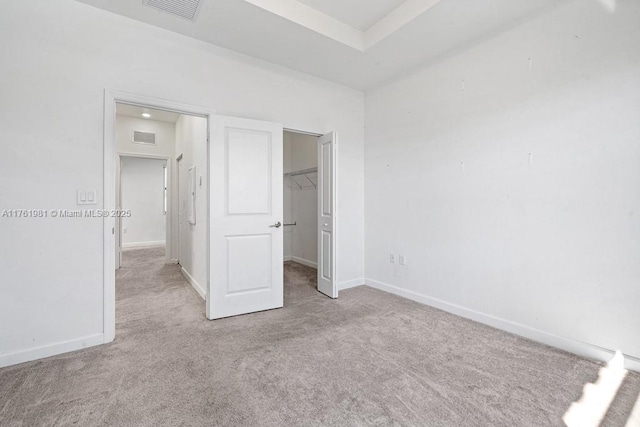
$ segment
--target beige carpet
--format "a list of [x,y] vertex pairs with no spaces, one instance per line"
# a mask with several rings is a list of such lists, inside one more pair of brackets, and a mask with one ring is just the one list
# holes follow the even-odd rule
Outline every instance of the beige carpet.
[[[316,426],[406,425],[411,426],[528,426],[563,425],[561,418],[572,402],[580,398],[584,384],[595,381],[601,365],[365,286],[341,292],[339,300],[328,299],[314,290],[314,270],[293,263],[285,266],[285,308],[211,322],[204,318],[204,302],[181,277],[177,266],[164,266],[162,250],[127,251],[123,268],[118,273],[117,302],[117,337],[115,343],[0,370],[0,426],[114,425],[119,426]],[[605,419],[605,425],[624,425],[640,390],[640,376],[628,375]]]

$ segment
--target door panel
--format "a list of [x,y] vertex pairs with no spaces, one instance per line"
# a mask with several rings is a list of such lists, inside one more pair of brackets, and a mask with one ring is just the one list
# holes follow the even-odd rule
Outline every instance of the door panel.
[[318,263],[318,290],[323,293],[333,298],[338,298],[337,282],[335,276],[336,266],[336,241],[335,237],[336,225],[336,196],[335,192],[336,174],[336,144],[337,138],[335,133],[331,133],[318,138],[318,159],[321,166],[319,170],[318,185]]
[[215,115],[210,144],[211,207],[210,212],[210,279],[207,300],[207,318],[214,319],[283,307],[283,229],[281,225],[283,218],[282,188],[283,182],[282,138],[283,130],[281,125],[267,122]]
[[321,154],[323,171],[321,178],[322,192],[322,215],[329,217],[332,215],[332,205],[333,199],[331,194],[332,188],[332,144],[330,143],[321,144],[322,150]]
[[233,129],[227,129],[225,139],[227,144],[226,151],[227,155],[228,207],[228,214],[271,214],[271,188],[273,184],[271,178],[271,160],[272,142],[271,133],[267,131],[250,131],[243,129]]
[[243,268],[229,269],[227,276],[227,294],[262,291],[269,291],[272,285],[271,274],[271,257],[272,241],[271,234],[257,235],[227,236],[227,250],[229,261],[228,266],[236,266],[250,264],[252,268]]
[[321,267],[322,265],[321,273],[322,271],[322,279],[330,281],[332,280],[331,273],[331,247],[332,239],[331,232],[326,231],[322,230],[322,245],[323,249]]

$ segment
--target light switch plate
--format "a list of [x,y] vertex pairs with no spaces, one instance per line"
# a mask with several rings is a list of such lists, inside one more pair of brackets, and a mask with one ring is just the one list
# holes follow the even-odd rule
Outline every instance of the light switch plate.
[[77,205],[93,205],[97,204],[96,189],[78,189],[77,192]]

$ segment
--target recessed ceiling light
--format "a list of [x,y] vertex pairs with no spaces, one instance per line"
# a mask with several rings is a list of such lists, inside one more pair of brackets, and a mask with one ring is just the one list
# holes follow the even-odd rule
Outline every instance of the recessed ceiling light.
[[151,116],[151,114],[149,113],[144,112],[143,114],[142,112],[142,117],[146,118],[150,118]]

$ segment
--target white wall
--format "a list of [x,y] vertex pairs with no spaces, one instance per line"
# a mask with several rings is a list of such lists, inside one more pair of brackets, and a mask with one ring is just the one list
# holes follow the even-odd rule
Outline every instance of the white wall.
[[317,220],[317,190],[312,187],[306,187],[300,190],[296,189],[292,190],[292,219],[297,225],[292,227],[291,240],[291,256],[293,261],[299,262],[312,267],[317,267],[317,235],[318,231]]
[[[302,179],[302,189],[293,182],[294,177],[286,177],[284,181],[285,191],[284,197],[285,215],[285,223],[296,223],[296,226],[285,227],[285,259],[290,259],[313,267],[317,266],[317,191],[311,184]],[[295,133],[284,132],[284,172],[293,172],[318,167],[317,154],[317,137]],[[315,179],[311,177],[313,181],[317,183],[317,173]]]
[[156,245],[164,245],[166,238],[166,216],[164,212],[164,174],[166,161],[164,160],[130,157],[123,157],[121,170],[122,210],[131,210],[131,216],[122,217],[123,248]]
[[[208,192],[207,177],[207,120],[199,117],[181,115],[176,123],[176,142],[174,159],[182,155],[179,167],[176,160],[174,170],[176,171],[174,183],[175,192],[178,196],[176,203],[179,232],[172,234],[180,237],[174,241],[179,247],[175,253],[179,253],[179,262],[187,278],[202,296],[206,295],[207,273],[206,259],[207,255],[207,196]],[[194,165],[196,169],[196,224],[189,224],[187,205],[189,203],[188,184],[188,171]]]
[[286,143],[291,151],[290,156],[289,169],[285,169],[285,172],[292,172],[312,168],[318,166],[318,138],[314,136],[303,134],[285,131],[284,134],[285,145]]
[[[585,348],[582,342],[640,357],[640,285],[640,121],[640,1],[618,1],[616,13],[609,13],[596,1],[573,1],[517,28],[443,60],[408,77],[366,94],[366,276],[371,284],[538,339],[568,347]],[[408,255],[408,265],[404,267],[389,262],[390,251]]]
[[[173,123],[133,117],[121,115],[116,115],[116,149],[117,153],[141,154],[146,155],[169,157],[173,155],[175,142],[175,124]],[[156,145],[148,145],[133,143],[133,131],[138,131],[156,133]]]
[[[338,251],[341,259],[337,276],[340,282],[364,277],[363,227],[363,140],[364,128],[363,93],[276,66],[70,0],[37,0],[31,1],[7,0],[0,2],[0,80],[3,86],[0,101],[0,138],[4,150],[0,160],[0,209],[37,208],[76,209],[76,189],[93,187],[102,201],[104,89],[108,88],[211,108],[223,114],[280,122],[286,127],[324,133],[334,130],[339,133],[340,176],[343,181],[338,196],[340,206]],[[103,231],[101,219],[48,219],[0,220],[0,269],[4,272],[0,302],[0,324],[13,326],[0,328],[0,366],[101,342],[103,329]]]

